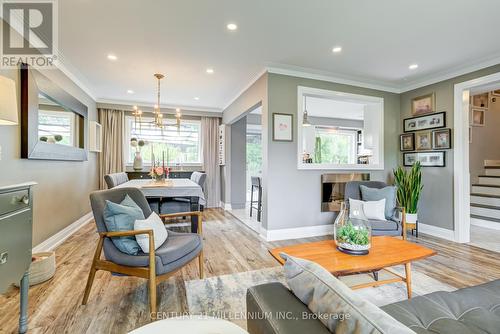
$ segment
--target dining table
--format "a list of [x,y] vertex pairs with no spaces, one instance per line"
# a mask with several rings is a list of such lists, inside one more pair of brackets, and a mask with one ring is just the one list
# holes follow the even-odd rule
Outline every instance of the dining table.
[[[137,188],[141,190],[146,198],[158,198],[162,199],[167,198],[181,198],[189,200],[190,206],[190,211],[200,211],[202,206],[206,206],[206,201],[202,187],[190,179],[184,178],[177,178],[173,179],[167,179],[159,181],[156,181],[152,179],[133,179],[119,185],[115,188],[125,188],[129,187],[133,188]],[[193,215],[191,218],[191,231],[196,234],[197,231],[197,215]]]

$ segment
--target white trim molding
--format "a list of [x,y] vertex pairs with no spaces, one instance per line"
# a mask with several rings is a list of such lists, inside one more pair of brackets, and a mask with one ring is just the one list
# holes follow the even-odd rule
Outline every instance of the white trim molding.
[[32,249],[32,253],[44,252],[53,250],[81,228],[93,220],[93,215],[91,211],[79,219],[55,234],[39,244]]
[[224,209],[224,210],[228,211],[232,210],[231,204],[230,203],[226,203],[222,201],[220,203],[220,208]]
[[500,223],[492,221],[482,219],[474,218],[471,217],[470,222],[471,225],[486,228],[496,230],[500,230]]
[[449,240],[451,241],[455,241],[455,234],[453,230],[451,230],[430,225],[419,223],[418,224],[418,232],[443,239]]
[[334,224],[330,224],[326,225],[321,225],[302,227],[282,229],[272,230],[267,230],[261,226],[260,233],[260,237],[267,241],[273,241],[304,238],[329,235],[333,235],[334,229]]
[[470,90],[480,86],[487,85],[496,82],[500,82],[500,72],[456,84],[454,87],[454,123],[453,138],[454,146],[453,150],[454,154],[454,168],[453,172],[454,178],[454,222],[455,230],[454,241],[464,243],[470,242],[470,182],[469,159],[469,102]]

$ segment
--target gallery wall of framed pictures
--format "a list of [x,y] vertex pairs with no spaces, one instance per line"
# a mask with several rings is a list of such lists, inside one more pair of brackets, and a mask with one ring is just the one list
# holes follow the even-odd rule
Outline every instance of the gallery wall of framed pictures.
[[403,153],[403,166],[410,166],[418,160],[423,167],[446,167],[446,151],[443,150],[451,149],[451,129],[446,127],[446,112],[436,112],[435,107],[435,93],[429,94],[412,99],[411,108],[412,117],[403,120],[403,134],[400,135],[400,149]]

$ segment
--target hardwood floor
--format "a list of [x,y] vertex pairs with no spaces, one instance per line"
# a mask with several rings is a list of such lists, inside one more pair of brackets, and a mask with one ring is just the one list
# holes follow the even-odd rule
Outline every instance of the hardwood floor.
[[[149,322],[146,280],[127,277],[115,277],[106,272],[98,272],[87,305],[82,307],[81,302],[88,272],[98,237],[93,224],[88,224],[56,249],[58,269],[54,278],[47,282],[30,288],[29,319],[29,333],[125,333]],[[300,242],[322,240],[329,237],[320,237],[267,243],[224,210],[207,210],[205,214],[204,235],[205,273],[206,277],[216,276],[277,266],[277,263],[268,252],[268,248],[282,246]],[[418,240],[410,239],[438,251],[438,255],[413,264],[413,268],[458,288],[477,284],[500,278],[500,259],[497,253],[491,253],[471,245],[457,244],[421,235]],[[158,286],[158,310],[162,312],[187,312],[184,280],[198,279],[198,271],[196,263],[192,263],[176,275]],[[17,288],[11,288],[6,296],[0,296],[0,333],[17,333],[18,307],[19,294]]]

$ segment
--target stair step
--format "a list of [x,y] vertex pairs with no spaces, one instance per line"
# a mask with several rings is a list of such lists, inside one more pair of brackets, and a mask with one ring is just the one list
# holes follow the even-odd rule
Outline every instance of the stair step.
[[479,176],[478,179],[478,184],[481,185],[495,185],[500,186],[500,176]]
[[487,205],[491,206],[500,207],[500,196],[491,195],[471,194],[470,198],[470,202],[471,206],[474,205]]
[[491,207],[483,207],[475,206],[471,206],[470,209],[470,214],[476,216],[491,218],[500,220],[500,211],[498,207],[492,207],[494,209],[491,209]]
[[481,177],[496,178],[500,178],[500,175],[479,175],[477,176],[481,178]]
[[500,219],[499,219],[488,217],[477,215],[471,214],[470,217],[473,218],[485,220],[496,222],[500,223]]
[[484,160],[484,167],[500,167],[500,160]]
[[496,168],[496,167],[491,168],[485,167],[485,175],[488,176],[500,176],[500,168]]
[[500,186],[494,185],[485,185],[473,184],[471,188],[471,193],[477,194],[481,194],[500,196]]
[[492,205],[485,204],[471,203],[471,207],[483,208],[488,209],[496,210],[500,210],[500,206]]

